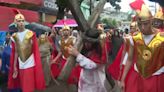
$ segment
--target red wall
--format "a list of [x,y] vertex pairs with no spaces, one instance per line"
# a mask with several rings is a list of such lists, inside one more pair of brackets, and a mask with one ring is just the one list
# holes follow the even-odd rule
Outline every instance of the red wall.
[[[6,7],[2,6],[0,6],[0,30],[8,30],[8,25],[12,23],[14,19],[15,13],[13,12],[13,8]],[[39,16],[37,12],[26,10],[19,9],[17,10],[21,10],[20,11],[25,17],[26,21],[31,22],[38,22],[39,20]]]

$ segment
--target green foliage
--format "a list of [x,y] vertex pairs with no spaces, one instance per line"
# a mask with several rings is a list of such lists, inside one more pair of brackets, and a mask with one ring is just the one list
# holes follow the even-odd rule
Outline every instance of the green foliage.
[[[116,8],[114,9],[118,9],[118,10],[122,8],[116,3],[118,3],[122,1],[120,0],[107,0],[107,2],[108,2],[114,7]],[[60,7],[67,7],[67,0],[56,0],[56,4]],[[83,1],[85,0],[78,0],[79,2],[80,5],[82,1]],[[95,0],[98,1],[100,0]]]
[[105,25],[110,27],[113,28],[117,27],[117,21],[115,19],[109,18],[106,18],[102,19],[102,21]]
[[[116,8],[117,6],[117,9],[119,5],[117,3],[121,2],[121,0],[105,0],[108,2],[114,7]],[[99,1],[101,0],[97,0],[95,1]]]
[[[65,11],[66,10],[68,10],[68,3],[67,2],[69,1],[65,0],[56,0],[56,3],[59,8],[57,16],[57,19],[62,19],[64,17]],[[109,2],[116,10],[120,10],[121,8],[117,3],[122,1],[120,0],[107,0],[107,2]],[[78,0],[79,4],[80,7],[81,2],[85,1],[83,0]],[[100,0],[96,0],[98,1]],[[93,0],[93,1],[94,1],[95,0]]]
[[116,27],[117,26],[117,22],[114,18],[112,21],[113,26]]

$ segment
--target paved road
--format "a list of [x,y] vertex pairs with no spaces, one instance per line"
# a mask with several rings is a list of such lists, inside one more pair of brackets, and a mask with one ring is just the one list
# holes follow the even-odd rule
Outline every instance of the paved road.
[[[42,91],[34,91],[37,92],[77,92],[77,86],[75,85],[71,85],[69,86],[65,83],[60,83],[60,85],[57,85],[53,83],[48,87],[47,86],[46,90]],[[0,92],[8,92],[7,88],[7,84],[4,84],[0,86]]]

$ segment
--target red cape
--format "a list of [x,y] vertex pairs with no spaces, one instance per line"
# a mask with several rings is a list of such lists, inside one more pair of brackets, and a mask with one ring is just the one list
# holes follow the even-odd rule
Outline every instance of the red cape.
[[160,28],[160,32],[164,32],[164,28]]
[[[126,65],[121,64],[122,62],[121,61],[122,55],[124,48],[124,44],[122,44],[121,48],[119,50],[119,52],[118,52],[116,57],[114,61],[111,65],[108,66],[107,70],[109,74],[111,74],[112,77],[116,80],[120,80],[122,76],[124,70],[124,66]],[[126,77],[125,83],[127,83],[127,81],[129,77],[129,76],[133,70],[133,66],[135,61],[136,63],[136,58],[134,53],[133,63],[132,66],[129,71]]]
[[93,54],[89,56],[89,60],[90,59],[96,63],[99,64],[106,64],[107,62],[107,60],[108,56],[107,58],[108,52],[112,51],[111,50],[111,41],[110,43],[109,39],[106,38],[104,44],[102,44],[101,51],[101,56],[99,56],[99,54],[95,51],[97,50],[93,50],[92,52]]
[[[35,62],[34,71],[35,77],[34,75],[35,79],[34,77],[35,81],[35,87],[37,90],[41,90],[45,89],[45,83],[44,76],[42,68],[40,55],[37,41],[36,36],[35,32],[32,38],[33,44],[32,49],[34,56],[34,61],[35,59],[34,63]],[[15,44],[16,43],[12,42],[12,50],[10,60],[10,66],[9,73],[8,84],[8,88],[10,89],[21,88],[20,85],[20,81],[18,76],[16,79],[11,78],[13,77],[12,76],[14,69],[13,70],[14,66],[13,67],[14,63],[15,49]],[[18,67],[16,68],[19,69]],[[18,66],[18,64],[16,65]]]
[[120,67],[122,55],[124,47],[124,45],[122,45],[118,52],[116,57],[112,64],[108,66],[107,70],[108,68],[108,73],[110,73],[114,79],[118,80],[121,74],[121,70]]

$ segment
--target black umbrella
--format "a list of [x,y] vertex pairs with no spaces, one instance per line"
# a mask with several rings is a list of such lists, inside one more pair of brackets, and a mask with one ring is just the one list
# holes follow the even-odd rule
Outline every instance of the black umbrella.
[[[8,26],[9,30],[13,32],[17,32],[18,31],[17,26],[14,22],[12,23]],[[29,27],[29,23],[27,22],[25,22],[25,28],[29,28],[28,25]]]
[[37,35],[38,37],[41,33],[42,34],[46,32],[51,32],[51,28],[47,26],[45,26],[41,24],[33,22],[29,24],[30,25],[26,27],[26,28],[31,30],[35,32]]
[[[41,34],[45,33],[46,32],[51,32],[51,28],[47,26],[45,26],[41,24],[33,22],[31,23],[25,22],[25,28],[26,28],[35,32],[37,36],[37,37]],[[15,32],[19,31],[18,30],[15,23],[11,23],[9,26],[9,29]]]

